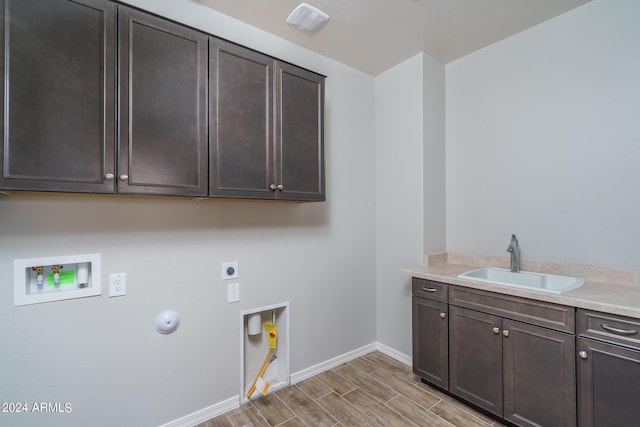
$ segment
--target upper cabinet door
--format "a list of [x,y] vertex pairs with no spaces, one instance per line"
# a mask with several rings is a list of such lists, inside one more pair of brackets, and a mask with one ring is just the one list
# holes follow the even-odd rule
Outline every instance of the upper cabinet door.
[[281,62],[276,62],[276,104],[278,120],[276,130],[276,198],[288,200],[317,201],[325,201],[324,152],[324,76]]
[[115,97],[115,6],[108,1],[96,0],[69,1],[65,0],[0,0],[0,35],[3,61],[0,65],[3,77],[2,127],[4,131],[0,152],[0,189],[15,190],[109,193],[114,191]]
[[211,196],[220,197],[253,198],[274,198],[274,192],[270,187],[274,183],[273,164],[273,110],[272,106],[273,94],[272,85],[274,59],[251,50],[213,38],[210,38],[210,154],[209,191]]
[[194,196],[207,196],[207,36],[194,30],[124,7],[119,7],[120,106],[119,155],[117,182],[119,193]]

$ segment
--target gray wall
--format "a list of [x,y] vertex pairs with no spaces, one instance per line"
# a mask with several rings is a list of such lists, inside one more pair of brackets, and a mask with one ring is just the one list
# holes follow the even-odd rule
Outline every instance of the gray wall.
[[423,152],[423,161],[422,165],[423,173],[423,242],[424,248],[423,253],[431,253],[442,252],[446,250],[446,192],[445,155],[446,151],[445,88],[445,67],[429,55],[423,54],[423,113],[422,118],[423,136],[422,140]]
[[[326,90],[326,130],[327,202],[309,204],[237,201],[205,201],[82,197],[16,196],[0,199],[0,301],[0,322],[3,326],[0,344],[0,402],[71,402],[71,414],[0,414],[0,425],[41,425],[152,426],[171,421],[238,395],[240,384],[240,310],[290,301],[291,373],[296,372],[376,341],[375,292],[375,215],[374,78],[204,8],[195,1],[157,1],[131,1],[158,12],[328,75]],[[101,252],[103,296],[28,306],[13,307],[13,259]],[[240,261],[240,303],[226,304],[226,285],[220,281],[220,262]],[[154,331],[155,316],[170,307],[182,314],[182,324],[175,334],[163,336]],[[127,297],[107,298],[108,273],[127,272]]]
[[523,257],[639,269],[637,243],[640,239],[640,101],[640,2],[633,0],[596,0],[545,23],[447,65],[446,69],[447,167],[447,250],[504,256],[512,232],[518,235]]
[[444,66],[425,54],[419,54],[376,77],[376,206],[377,340],[403,359],[411,355],[411,278],[399,274],[400,268],[421,265],[424,251],[436,252],[445,250],[444,143]]
[[422,246],[422,164],[422,92],[422,53],[383,73],[376,78],[375,90],[376,108],[376,269],[377,291],[377,334],[380,342],[405,354],[411,354],[410,342],[410,278],[399,275],[400,268],[421,263]]

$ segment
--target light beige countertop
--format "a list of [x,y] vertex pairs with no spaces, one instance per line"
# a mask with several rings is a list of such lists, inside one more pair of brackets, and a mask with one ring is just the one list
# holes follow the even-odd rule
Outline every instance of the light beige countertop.
[[527,271],[574,276],[585,279],[585,284],[580,288],[560,294],[531,289],[513,287],[457,278],[459,274],[478,268],[489,267],[508,268],[510,257],[492,257],[452,253],[441,253],[425,255],[425,265],[402,269],[402,273],[414,277],[510,295],[609,313],[640,318],[640,272],[585,265],[544,261],[521,261],[521,271]]

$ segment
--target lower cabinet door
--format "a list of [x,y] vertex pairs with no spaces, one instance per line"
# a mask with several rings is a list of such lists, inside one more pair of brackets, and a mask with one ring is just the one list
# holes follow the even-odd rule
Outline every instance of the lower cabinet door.
[[580,427],[624,427],[640,425],[640,351],[633,350],[584,338],[578,338],[578,407],[579,415],[578,419]]
[[520,426],[576,426],[575,351],[575,336],[519,322],[503,319],[503,335],[504,379],[504,418]]
[[414,296],[412,309],[413,329],[413,372],[422,378],[444,389],[448,389],[448,333],[447,304]]
[[449,390],[454,394],[498,416],[503,417],[502,340],[502,319],[497,316],[455,306],[450,306],[449,314],[450,340],[450,350]]

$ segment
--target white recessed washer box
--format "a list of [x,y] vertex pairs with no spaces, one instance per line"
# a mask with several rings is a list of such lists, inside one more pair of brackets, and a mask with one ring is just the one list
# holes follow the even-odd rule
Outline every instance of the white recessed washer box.
[[100,266],[101,260],[100,254],[85,254],[83,255],[71,255],[35,258],[14,260],[14,305],[17,306],[101,295],[101,270]]
[[[254,380],[256,381],[262,365],[266,362],[265,355],[268,350],[270,356],[277,356],[266,367],[262,374],[263,380],[270,384],[268,392],[275,391],[290,384],[290,338],[289,301],[277,304],[241,311],[240,316],[241,325],[240,330],[240,392],[239,396],[241,405],[262,395],[259,390],[255,390],[251,396],[247,396]],[[265,321],[274,322],[276,326],[276,348],[270,350],[269,339],[264,325]],[[257,315],[258,331],[249,331],[250,319]]]

